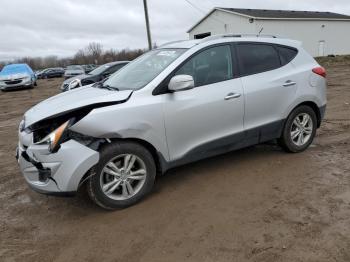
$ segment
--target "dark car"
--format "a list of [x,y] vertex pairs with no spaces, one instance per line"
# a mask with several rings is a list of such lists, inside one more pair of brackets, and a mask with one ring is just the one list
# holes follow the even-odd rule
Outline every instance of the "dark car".
[[124,66],[130,62],[128,61],[119,61],[117,62],[113,62],[102,65],[98,67],[89,73],[81,75],[76,76],[68,79],[64,81],[60,89],[63,92],[76,88],[98,82],[108,77],[112,74],[116,72]]
[[40,71],[42,72],[37,73],[37,78],[40,79],[45,79],[50,78],[61,77],[63,76],[65,71],[64,70],[63,68],[49,68],[47,69]]

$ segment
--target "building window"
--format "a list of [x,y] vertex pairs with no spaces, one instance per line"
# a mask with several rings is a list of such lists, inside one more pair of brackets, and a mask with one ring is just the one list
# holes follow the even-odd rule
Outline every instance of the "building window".
[[208,32],[206,33],[205,33],[194,35],[194,39],[202,39],[206,37],[211,36],[211,34],[212,33]]

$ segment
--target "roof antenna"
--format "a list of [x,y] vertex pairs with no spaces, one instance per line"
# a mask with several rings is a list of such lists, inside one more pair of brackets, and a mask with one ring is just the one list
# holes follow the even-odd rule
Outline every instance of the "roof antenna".
[[264,27],[262,27],[258,34],[259,37],[260,35],[264,29]]

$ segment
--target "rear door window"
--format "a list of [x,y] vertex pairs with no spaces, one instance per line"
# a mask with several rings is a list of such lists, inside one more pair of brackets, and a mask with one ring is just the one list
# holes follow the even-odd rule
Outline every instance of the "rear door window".
[[244,76],[256,74],[276,69],[281,67],[281,63],[279,55],[275,47],[272,45],[256,43],[240,43],[237,45],[237,49],[241,71],[241,75]]

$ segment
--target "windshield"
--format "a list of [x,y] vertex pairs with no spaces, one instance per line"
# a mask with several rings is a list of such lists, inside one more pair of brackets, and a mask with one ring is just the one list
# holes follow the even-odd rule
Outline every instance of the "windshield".
[[140,57],[127,65],[122,69],[116,73],[112,75],[109,79],[104,82],[104,85],[121,90],[134,90],[141,89],[149,83],[182,54],[187,50],[185,49],[162,49],[150,51]]
[[1,72],[1,73],[5,74],[6,73],[20,73],[27,72],[27,70],[25,66],[23,65],[8,65],[6,66],[5,66]]
[[83,68],[81,66],[77,65],[70,65],[72,66],[67,66],[67,70],[83,70]]
[[100,74],[108,68],[111,66],[108,65],[103,65],[98,67],[92,71],[87,74],[91,75],[98,75]]

